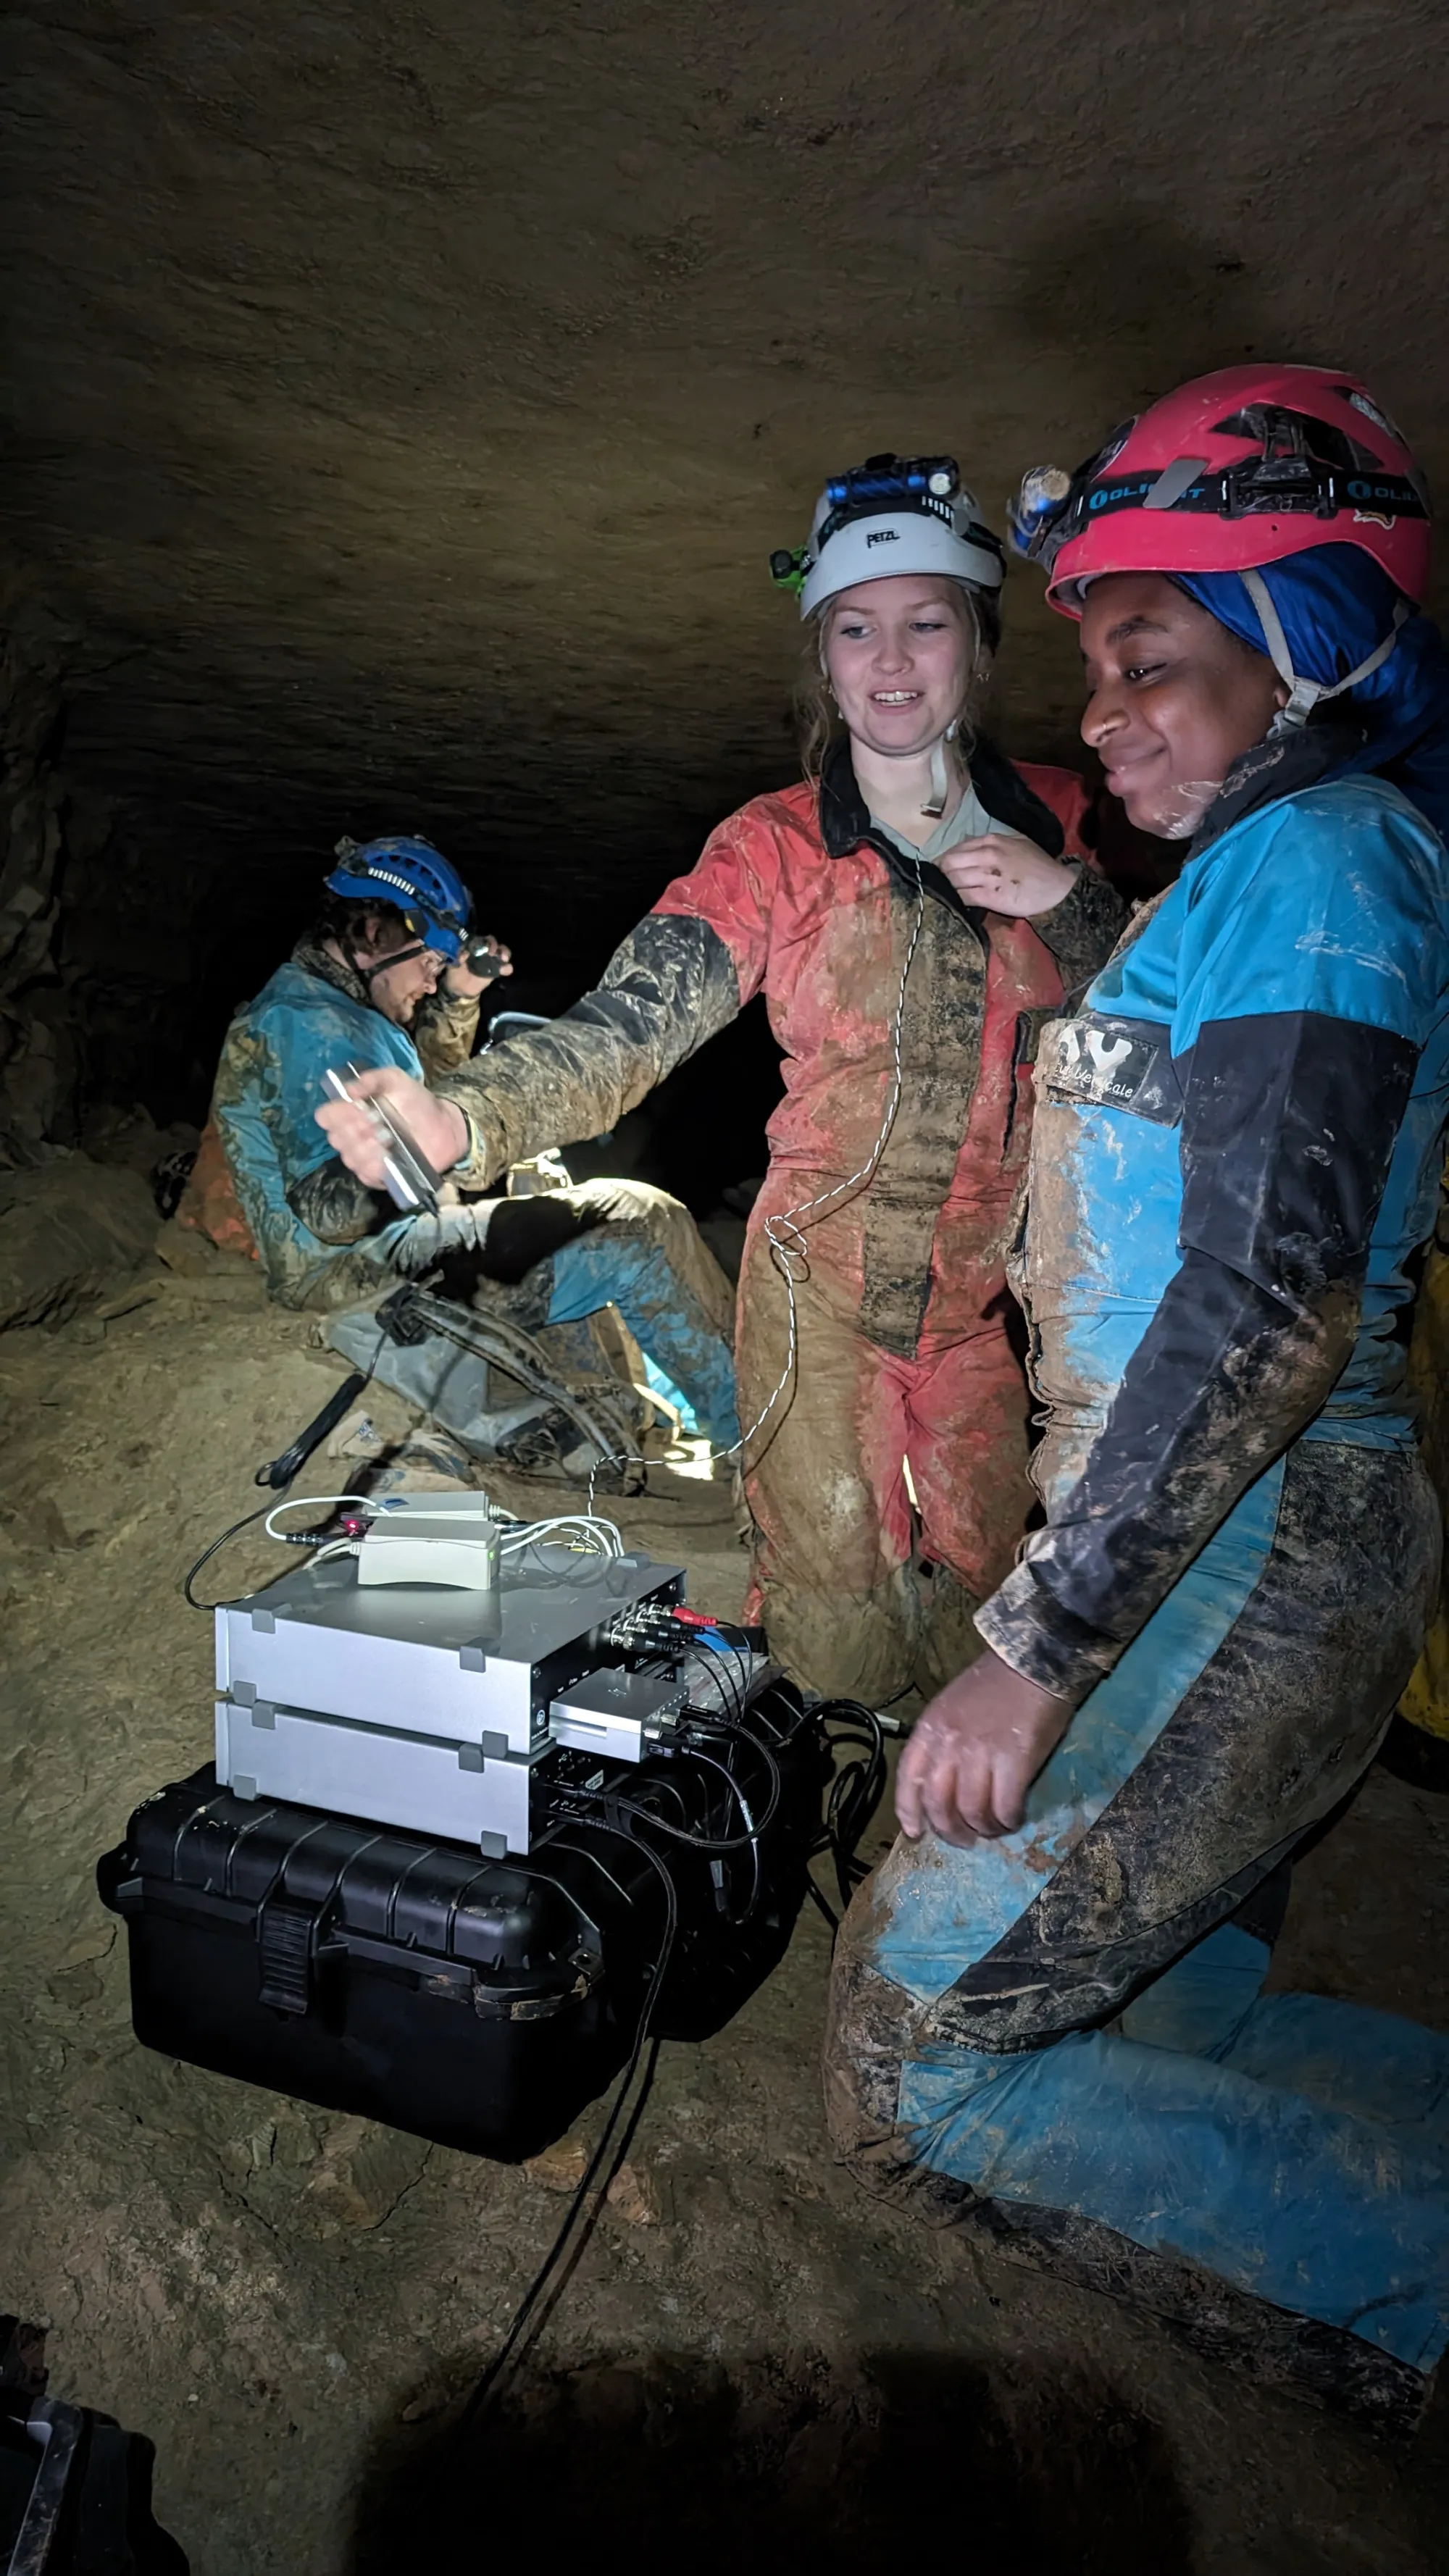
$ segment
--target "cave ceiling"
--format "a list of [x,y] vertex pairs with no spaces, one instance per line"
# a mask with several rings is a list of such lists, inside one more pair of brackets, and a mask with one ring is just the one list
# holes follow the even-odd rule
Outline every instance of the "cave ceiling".
[[[956,452],[996,521],[1024,462],[1075,458],[1176,375],[1259,351],[1346,363],[1366,374],[1449,490],[1444,177],[1449,109],[1441,7],[1404,5],[1025,5],[1025,0],[774,0],[431,0],[427,8],[281,0],[21,0],[5,26],[6,526],[37,580],[86,630],[65,752],[71,775],[179,849],[294,874],[345,829],[428,828],[480,878],[506,865],[514,923],[585,959],[731,801],[788,775],[794,611],[768,584],[768,550],[802,539],[822,473],[885,445]],[[998,724],[1018,750],[1071,746],[1074,645],[1026,572],[1012,572]]]

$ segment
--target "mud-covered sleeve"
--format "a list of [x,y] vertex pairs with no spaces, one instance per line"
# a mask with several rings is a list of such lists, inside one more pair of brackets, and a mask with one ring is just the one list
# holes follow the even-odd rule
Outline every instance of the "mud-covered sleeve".
[[244,1016],[237,1017],[227,1031],[214,1088],[212,1109],[222,1150],[254,1242],[265,1249],[268,1239],[270,1211],[266,1181],[279,1168],[272,1128],[276,1090],[276,1063],[265,1032]]
[[1030,928],[1054,957],[1068,993],[1091,978],[1103,967],[1128,923],[1128,905],[1096,867],[1085,863],[1077,865],[1073,887],[1051,911],[1031,917]]
[[673,1070],[733,1019],[763,979],[769,936],[767,892],[752,853],[741,853],[726,824],[712,837],[695,871],[672,886],[615,953],[598,987],[546,1028],[492,1048],[434,1086],[466,1112],[471,1148],[453,1173],[466,1187],[485,1187],[512,1163],[611,1128]]
[[393,1221],[397,1213],[387,1192],[366,1187],[335,1155],[302,1176],[287,1180],[285,1194],[293,1214],[321,1241],[330,1245],[348,1245],[363,1239]]
[[[1434,880],[1412,826],[1387,823],[1355,869],[1334,834],[1288,805],[1258,838],[1258,864],[1210,892],[1188,915],[1171,1048],[1182,1095],[1180,1263],[1124,1372],[1117,1395],[1074,1489],[976,1620],[989,1645],[1042,1687],[1077,1701],[1110,1669],[1241,1495],[1320,1411],[1353,1350],[1371,1236],[1423,1044],[1443,1010],[1447,960]],[[1132,1209],[1121,1197],[1093,1212],[1104,1228],[1131,1224]]]
[[1021,762],[1014,764],[1018,778],[1055,819],[1061,835],[1061,848],[1050,853],[1069,861],[1088,857],[1092,846],[1090,820],[1093,794],[1080,774],[1056,765]]
[[482,995],[452,995],[441,989],[420,1003],[411,1032],[428,1082],[434,1084],[470,1061],[476,1042]]
[[[259,1216],[279,1190],[293,1216],[324,1244],[355,1244],[392,1222],[396,1213],[386,1193],[365,1188],[329,1150],[314,1113],[325,1093],[324,1076],[328,1065],[348,1062],[357,1050],[356,1014],[322,988],[306,1006],[275,1006],[232,1027],[219,1071],[215,1104],[222,1141],[255,1235]],[[278,1240],[275,1205],[262,1218],[274,1243]]]

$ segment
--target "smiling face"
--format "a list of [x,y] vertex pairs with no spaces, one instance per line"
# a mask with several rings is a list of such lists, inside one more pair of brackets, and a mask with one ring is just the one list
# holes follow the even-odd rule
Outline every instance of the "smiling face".
[[839,709],[852,737],[886,758],[912,758],[930,748],[961,713],[982,652],[971,610],[958,585],[927,576],[900,575],[857,584],[831,602],[826,614],[823,649],[825,666]]
[[1163,574],[1116,574],[1093,580],[1082,609],[1081,640],[1089,697],[1081,725],[1083,739],[1102,759],[1108,787],[1122,802],[1133,825],[1174,840],[1192,836],[1234,760],[1263,739],[1288,694],[1268,658],[1248,648]]

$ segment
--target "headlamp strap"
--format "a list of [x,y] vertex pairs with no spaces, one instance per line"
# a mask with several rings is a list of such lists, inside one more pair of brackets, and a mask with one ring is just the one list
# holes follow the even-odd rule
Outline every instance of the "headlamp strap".
[[364,965],[354,956],[352,960],[353,968],[365,986],[370,987],[372,980],[387,969],[412,959],[425,951],[428,945],[426,940],[418,939],[411,945],[390,953],[368,965]]

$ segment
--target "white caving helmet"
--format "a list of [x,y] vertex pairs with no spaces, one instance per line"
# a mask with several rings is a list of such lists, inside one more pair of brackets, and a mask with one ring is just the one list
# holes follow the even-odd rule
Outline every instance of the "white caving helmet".
[[[945,456],[908,458],[883,453],[829,480],[816,506],[808,544],[800,550],[779,549],[769,557],[772,577],[779,587],[797,592],[804,620],[853,584],[898,575],[929,574],[950,578],[994,599],[1004,579],[1004,546],[982,520],[975,497],[962,482],[956,460]],[[954,723],[932,755],[932,796],[923,811],[943,812],[946,789],[945,743],[956,733]]]
[[974,495],[962,484],[957,463],[948,456],[906,459],[885,453],[830,479],[817,504],[806,548],[772,553],[769,566],[776,585],[799,592],[802,619],[855,582],[901,574],[927,573],[947,576],[993,594],[1002,586],[1005,560],[1002,544],[982,520]]

